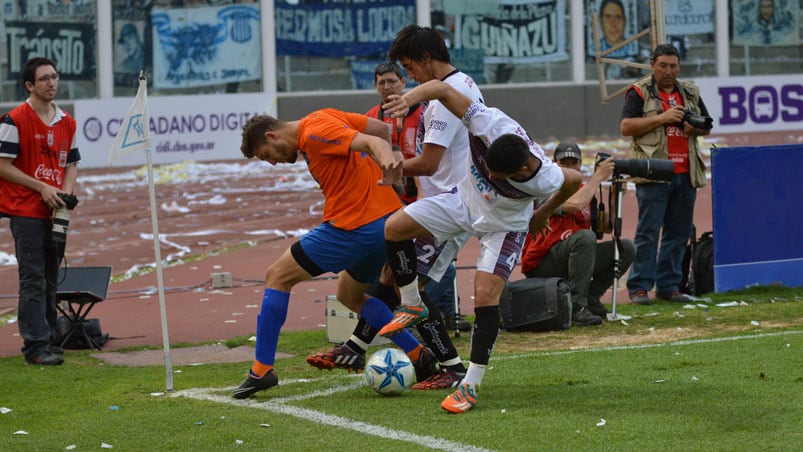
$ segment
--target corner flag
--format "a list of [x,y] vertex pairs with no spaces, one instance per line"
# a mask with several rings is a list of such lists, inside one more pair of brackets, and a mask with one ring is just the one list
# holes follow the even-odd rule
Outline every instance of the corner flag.
[[109,157],[109,166],[116,159],[133,152],[140,151],[144,151],[150,148],[150,135],[148,114],[147,107],[147,85],[146,78],[142,72],[139,74],[139,88],[134,102],[127,114],[120,127],[113,143]]

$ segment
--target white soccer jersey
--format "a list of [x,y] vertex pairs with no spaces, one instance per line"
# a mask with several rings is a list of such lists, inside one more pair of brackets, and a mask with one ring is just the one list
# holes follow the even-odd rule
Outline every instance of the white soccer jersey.
[[[435,144],[446,148],[438,168],[432,176],[422,176],[418,178],[423,197],[427,197],[452,190],[467,173],[469,154],[468,132],[463,122],[438,101],[434,100],[429,102],[423,114],[424,136],[416,140],[420,145],[424,143]],[[446,77],[443,81],[475,102],[483,102],[481,93],[477,85],[470,76],[462,72],[456,71]]]
[[[539,204],[560,188],[564,181],[563,171],[551,160],[547,158],[542,148],[529,137],[523,127],[499,109],[486,106],[478,102],[474,102],[462,119],[477,141],[472,144],[469,161],[469,171],[467,176],[458,183],[458,191],[461,198],[469,210],[473,229],[478,232],[515,231],[527,231],[533,212],[532,200],[538,200]],[[541,167],[536,174],[527,181],[519,182],[510,179],[500,180],[490,178],[484,164],[485,148],[499,136],[511,133],[521,136],[529,145],[532,154],[541,161]]]

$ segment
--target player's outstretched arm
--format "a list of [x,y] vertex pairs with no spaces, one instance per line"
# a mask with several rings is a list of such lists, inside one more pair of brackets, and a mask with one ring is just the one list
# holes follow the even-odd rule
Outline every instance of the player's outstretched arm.
[[472,100],[455,89],[448,84],[438,80],[431,80],[431,81],[421,84],[410,90],[401,96],[395,95],[390,95],[390,101],[385,103],[382,108],[388,113],[394,116],[404,115],[411,106],[424,101],[433,100],[439,100],[452,114],[461,119],[472,103]]

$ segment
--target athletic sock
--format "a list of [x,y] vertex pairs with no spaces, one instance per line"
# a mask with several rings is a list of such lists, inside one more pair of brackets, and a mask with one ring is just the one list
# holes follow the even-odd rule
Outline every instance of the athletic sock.
[[268,372],[273,369],[274,365],[267,365],[260,362],[255,358],[250,371],[251,376],[257,378],[261,378]]
[[[411,240],[395,241],[385,240],[389,263],[396,279],[396,283],[401,288],[410,284],[417,278],[417,260],[414,242]],[[405,301],[404,295],[402,295],[402,302]],[[416,294],[417,292],[417,283],[416,285]]]
[[496,339],[498,335],[500,321],[499,306],[493,306],[475,307],[475,323],[472,331],[470,361],[472,365],[476,364],[486,366],[488,363]]
[[[354,351],[360,351],[365,352],[368,346],[374,339],[379,331],[371,325],[363,316],[361,316],[354,330],[350,339],[347,343]],[[377,298],[386,304],[392,312],[398,306],[400,301],[393,285],[384,284],[380,282],[375,282],[366,292],[369,296]]]
[[[393,319],[393,314],[389,308],[381,301],[377,298],[371,297],[364,304],[361,310],[360,315],[366,319],[374,328],[380,329]],[[406,354],[417,348],[420,344],[409,331],[405,330],[388,338],[401,348]]]
[[460,363],[459,354],[456,348],[451,340],[442,318],[442,314],[436,304],[431,302],[425,292],[421,291],[420,294],[422,300],[429,310],[429,318],[418,323],[415,327],[419,334],[441,364],[455,362]]
[[260,313],[257,320],[256,342],[255,349],[256,361],[271,367],[274,363],[280,331],[286,319],[289,302],[289,292],[267,288],[264,292],[263,300]]
[[481,365],[470,361],[466,376],[463,378],[462,383],[468,384],[476,390],[480,385],[484,376],[486,369],[486,365]]

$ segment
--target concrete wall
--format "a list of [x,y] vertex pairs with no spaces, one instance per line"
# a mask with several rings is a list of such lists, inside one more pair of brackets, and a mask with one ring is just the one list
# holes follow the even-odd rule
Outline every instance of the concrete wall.
[[[599,86],[595,84],[527,87],[487,86],[482,88],[486,103],[500,108],[523,125],[536,141],[569,139],[574,138],[619,137],[619,123],[623,102],[623,96],[618,96],[606,105],[601,103]],[[331,107],[349,111],[364,112],[377,103],[378,97],[375,92],[328,92],[328,93],[300,95],[284,95],[279,97],[277,105],[278,117],[285,119],[298,118],[318,108]],[[608,86],[609,94],[622,86]]]

